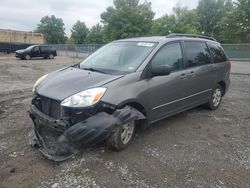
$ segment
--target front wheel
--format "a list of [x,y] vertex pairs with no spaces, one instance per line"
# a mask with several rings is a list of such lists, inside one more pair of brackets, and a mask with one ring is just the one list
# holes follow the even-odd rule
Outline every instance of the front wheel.
[[133,137],[135,130],[135,122],[133,121],[131,121],[127,123],[120,126],[116,128],[112,135],[107,139],[107,143],[109,147],[118,151],[120,151],[126,148],[130,143]]
[[32,57],[28,54],[26,54],[25,57],[26,60],[30,60],[31,58]]
[[209,101],[206,105],[209,109],[214,110],[215,110],[220,106],[222,98],[223,92],[223,90],[221,86],[219,85],[217,85],[213,91]]

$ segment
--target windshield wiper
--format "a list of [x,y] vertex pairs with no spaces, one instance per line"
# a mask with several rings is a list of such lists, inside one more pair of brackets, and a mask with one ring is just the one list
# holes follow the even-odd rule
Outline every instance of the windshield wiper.
[[101,73],[106,74],[106,73],[100,70],[92,68],[82,68],[82,69],[94,72],[98,72]]

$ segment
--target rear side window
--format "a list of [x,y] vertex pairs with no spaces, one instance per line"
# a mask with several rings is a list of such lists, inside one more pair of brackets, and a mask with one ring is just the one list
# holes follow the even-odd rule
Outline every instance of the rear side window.
[[40,47],[42,51],[46,51],[50,49],[48,46],[40,46]]
[[211,63],[210,58],[210,56],[209,51],[205,42],[187,41],[185,41],[185,48],[186,62],[188,67],[193,67],[207,64]]
[[183,58],[182,57],[182,52],[180,43],[171,43],[173,44],[168,44],[160,49],[158,52],[152,60],[152,65],[168,65],[171,69],[171,71],[180,70],[182,67]]
[[214,63],[218,63],[227,61],[227,58],[221,46],[215,43],[208,42],[207,44],[209,48]]

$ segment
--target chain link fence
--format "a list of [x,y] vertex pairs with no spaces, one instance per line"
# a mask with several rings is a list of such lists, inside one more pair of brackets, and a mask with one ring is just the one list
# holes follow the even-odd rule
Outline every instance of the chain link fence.
[[[77,58],[86,57],[86,55],[90,54],[97,50],[98,49],[104,45],[102,44],[91,44],[73,45],[63,44],[59,44],[57,45],[50,45],[57,49],[59,55],[65,56],[69,56]],[[250,43],[248,44],[222,44],[223,47],[227,55],[230,59],[237,60],[250,60]]]
[[90,54],[97,50],[98,49],[104,45],[102,44],[82,44],[78,45],[64,44],[58,44],[54,45],[50,44],[50,46],[52,46],[56,48],[59,56],[68,56],[76,58],[79,58],[86,57],[86,55]]
[[[85,58],[86,56],[87,55],[92,53],[104,45],[105,44],[82,44],[78,45],[70,44],[48,44],[51,46],[55,47],[57,50],[59,56],[69,56],[75,58]],[[250,60],[250,43],[245,43],[247,44],[224,44],[222,45],[228,57],[233,60]],[[11,53],[12,53],[16,50],[25,48],[31,45],[32,44],[17,44],[11,43],[13,44],[4,43],[0,43],[0,52]]]
[[222,45],[227,55],[230,59],[241,60],[250,60],[250,43],[246,44],[224,44]]

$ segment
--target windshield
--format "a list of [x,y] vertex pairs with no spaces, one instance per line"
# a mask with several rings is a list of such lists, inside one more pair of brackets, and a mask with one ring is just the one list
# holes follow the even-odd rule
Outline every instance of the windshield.
[[37,45],[33,45],[28,47],[27,46],[26,50],[30,50]]
[[105,73],[110,74],[121,74],[128,73],[136,71],[136,70],[150,53],[156,45],[156,43],[140,42],[115,42],[107,45],[101,48],[84,60],[80,63],[80,68],[85,69],[94,70]]

